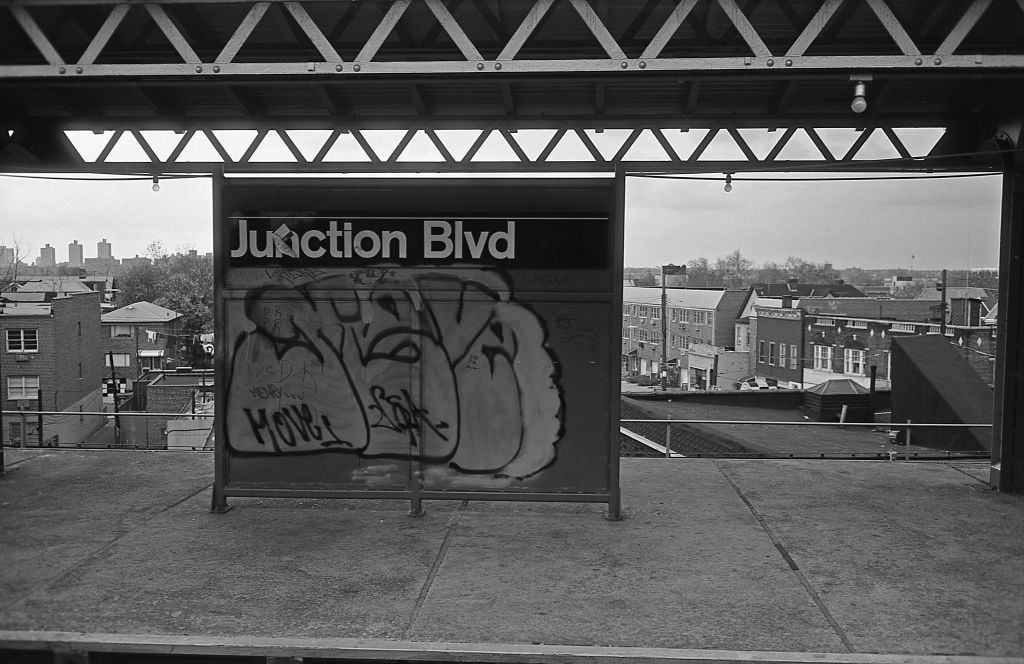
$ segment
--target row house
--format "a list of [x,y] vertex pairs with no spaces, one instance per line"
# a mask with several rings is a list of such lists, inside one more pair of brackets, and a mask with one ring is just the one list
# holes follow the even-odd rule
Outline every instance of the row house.
[[747,376],[758,376],[757,366],[755,362],[757,349],[753,346],[753,339],[758,338],[758,308],[788,308],[797,307],[804,298],[826,300],[865,297],[864,293],[856,287],[841,280],[828,283],[804,283],[795,278],[790,278],[784,282],[757,284],[749,287],[734,325],[735,348],[748,354]]
[[[869,387],[873,374],[878,388],[891,387],[891,343],[893,338],[905,335],[937,334],[941,332],[941,302],[922,300],[878,300],[866,298],[840,299],[804,298],[798,307],[783,308],[757,307],[758,333],[751,353],[756,375],[783,388],[803,389],[837,377],[848,378]],[[947,338],[990,383],[995,354],[995,327],[986,325],[947,325],[945,332]]]
[[[734,376],[736,359],[729,354],[734,353],[733,324],[745,291],[670,288],[665,291],[665,305],[663,313],[661,288],[637,287],[623,287],[622,353],[623,373],[627,376],[657,380],[665,370],[671,385],[688,389],[713,389],[740,378]],[[662,367],[662,315],[665,319],[665,356],[667,367]]]
[[[103,358],[106,366],[106,375],[115,382],[118,395],[133,392],[135,380],[147,370],[159,370],[176,367],[180,353],[180,342],[182,338],[182,316],[175,311],[141,300],[102,315]],[[111,401],[114,384],[105,389],[105,399]]]
[[9,301],[6,293],[0,295],[0,338],[3,344],[0,359],[1,386],[0,409],[7,411],[25,410],[59,412],[55,415],[4,415],[0,424],[5,444],[64,445],[80,443],[105,423],[104,416],[95,414],[102,410],[100,387],[102,376],[102,357],[96,350],[100,345],[100,294],[90,291],[85,293],[56,295],[43,302]]

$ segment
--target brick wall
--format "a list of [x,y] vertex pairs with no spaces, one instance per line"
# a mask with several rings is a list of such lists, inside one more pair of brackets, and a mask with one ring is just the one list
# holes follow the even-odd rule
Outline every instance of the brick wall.
[[55,410],[62,410],[89,398],[92,393],[99,393],[103,376],[100,336],[100,293],[86,293],[52,300],[55,342],[54,348],[55,362],[54,385],[56,392],[54,396]]
[[[164,385],[159,379],[146,386],[146,412],[155,413],[178,413],[191,403],[192,398],[200,385]],[[164,432],[170,417],[164,416],[151,416],[146,418],[148,433],[148,447],[166,449],[167,437]]]

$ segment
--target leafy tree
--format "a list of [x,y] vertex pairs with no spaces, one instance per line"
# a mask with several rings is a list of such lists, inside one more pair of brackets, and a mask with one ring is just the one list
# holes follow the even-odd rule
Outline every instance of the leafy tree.
[[122,272],[116,281],[119,289],[118,304],[123,305],[141,301],[155,302],[160,298],[164,291],[163,283],[167,276],[162,269],[151,264],[137,263]]
[[169,258],[164,269],[167,276],[163,284],[163,294],[154,302],[182,314],[184,330],[194,333],[212,330],[213,317],[214,293],[213,264],[210,257],[178,254]]
[[140,301],[147,301],[172,310],[182,315],[184,330],[189,333],[198,333],[212,330],[213,320],[213,264],[211,259],[205,256],[177,254],[163,257],[159,264],[136,264],[127,269],[118,279],[119,301],[122,305]]

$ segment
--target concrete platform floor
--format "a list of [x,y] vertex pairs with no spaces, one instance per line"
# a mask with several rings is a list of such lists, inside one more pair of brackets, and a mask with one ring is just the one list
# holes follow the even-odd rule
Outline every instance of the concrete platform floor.
[[0,649],[32,643],[129,642],[200,647],[270,648],[293,655],[330,647],[332,652],[372,651],[380,659],[460,653],[448,661],[513,661],[523,652],[529,661],[748,661],[893,662],[970,660],[1024,662],[1024,499],[990,491],[984,463],[941,462],[622,459],[623,521],[605,521],[603,505],[565,504],[426,502],[426,516],[412,519],[401,501],[232,499],[228,514],[209,513],[213,457],[210,453],[97,450],[5,450],[7,469],[0,482]]

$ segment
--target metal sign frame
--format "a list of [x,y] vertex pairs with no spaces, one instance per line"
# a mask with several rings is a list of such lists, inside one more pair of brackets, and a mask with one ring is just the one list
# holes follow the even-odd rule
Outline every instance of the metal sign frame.
[[[609,379],[606,386],[593,387],[594,380],[582,371],[602,372],[611,378],[618,374],[618,351],[609,342],[602,358],[600,350],[589,349],[586,358],[566,358],[566,341],[560,347],[560,356],[551,350],[556,344],[550,313],[565,307],[560,302],[567,297],[573,298],[571,306],[577,306],[586,311],[594,312],[612,328],[617,327],[620,316],[622,292],[623,225],[625,175],[619,172],[613,177],[600,178],[490,179],[468,179],[382,178],[364,179],[226,178],[221,174],[214,176],[214,250],[215,260],[216,362],[218,375],[224,377],[216,382],[217,412],[215,459],[215,479],[212,498],[212,511],[220,512],[228,509],[228,498],[245,496],[258,497],[381,498],[410,500],[410,515],[422,514],[424,500],[496,500],[602,503],[608,504],[607,519],[620,519],[618,404],[620,396],[618,383]],[[272,464],[282,459],[276,438],[273,447],[266,445],[262,437],[249,435],[258,430],[266,432],[269,428],[259,429],[254,423],[253,408],[246,413],[248,428],[237,423],[241,416],[229,423],[231,408],[247,399],[243,378],[243,372],[252,373],[251,363],[232,361],[233,349],[239,358],[253,357],[237,350],[253,339],[258,343],[266,343],[262,330],[238,332],[240,325],[254,327],[251,319],[242,320],[243,300],[249,301],[256,289],[245,291],[249,278],[261,279],[260,272],[266,272],[268,282],[278,279],[279,273],[270,274],[270,269],[292,264],[297,271],[303,270],[299,263],[289,261],[295,256],[279,254],[265,266],[248,266],[244,261],[255,264],[255,259],[243,253],[241,228],[250,233],[261,220],[232,218],[232,214],[240,209],[237,202],[255,189],[264,189],[264,201],[268,200],[266,191],[283,192],[279,210],[292,209],[297,192],[313,188],[326,193],[318,200],[309,201],[307,210],[329,211],[319,207],[341,199],[352,201],[359,197],[352,190],[368,187],[373,193],[368,196],[386,195],[390,187],[392,198],[399,197],[393,192],[403,190],[422,193],[428,188],[441,188],[441,192],[428,201],[423,215],[437,215],[437,203],[445,196],[453,197],[452,203],[444,205],[453,215],[473,219],[473,211],[468,211],[466,200],[474,196],[478,203],[481,196],[500,188],[510,192],[505,200],[522,193],[526,186],[546,192],[540,201],[564,200],[552,214],[552,219],[557,219],[583,197],[600,198],[594,194],[604,190],[605,198],[589,203],[588,210],[607,202],[605,221],[599,223],[608,232],[605,238],[599,238],[600,252],[604,252],[604,268],[600,270],[578,270],[578,275],[567,277],[574,285],[587,284],[567,296],[557,291],[553,284],[545,294],[542,285],[524,295],[516,293],[515,286],[510,285],[513,300],[517,297],[538,319],[538,326],[544,330],[543,344],[555,367],[551,377],[557,384],[559,407],[558,449],[579,450],[582,446],[593,451],[593,458],[575,459],[570,455],[564,460],[552,454],[552,459],[528,476],[516,478],[522,482],[504,486],[499,482],[489,485],[490,476],[465,482],[461,478],[448,484],[445,475],[439,480],[428,472],[443,468],[444,472],[450,472],[447,462],[439,463],[423,460],[429,437],[422,436],[423,423],[417,424],[421,431],[418,441],[411,443],[408,457],[388,453],[360,461],[369,466],[378,463],[392,469],[404,465],[408,474],[401,482],[391,485],[360,485],[341,480],[334,484],[327,477],[329,462],[324,461],[294,470],[296,454],[286,460],[293,465],[282,481],[264,474]],[[304,285],[303,304],[314,303],[323,311],[328,308],[319,297],[331,297],[330,306],[336,312],[350,306],[350,301],[345,299],[347,291],[339,285],[343,282],[357,294],[358,306],[374,301],[371,292],[379,286],[385,290],[398,288],[397,284],[414,280],[405,273],[423,269],[425,258],[410,256],[407,264],[392,265],[391,273],[398,273],[391,282],[377,282],[364,288],[347,282],[360,266],[376,271],[375,258],[361,261],[352,253],[340,259],[332,251],[331,264],[321,262],[327,275],[317,275]],[[549,268],[496,270],[484,266],[484,271],[513,275],[507,283],[525,282],[527,271],[535,279],[555,271],[571,275],[564,267],[574,259],[570,256],[557,254],[547,247],[544,260]],[[389,208],[387,203],[382,203],[383,215],[393,227],[409,228],[411,224],[424,223],[394,216],[395,209],[409,210],[417,204],[404,199]],[[459,262],[441,258],[436,269],[477,272],[471,261]],[[325,459],[324,454],[332,455],[332,460],[341,463],[362,459],[362,454],[337,454],[320,450],[320,455],[314,458]],[[534,226],[519,226],[522,236],[531,228],[540,228],[544,226],[567,237],[568,233],[547,221],[537,221]],[[320,396],[305,395],[302,408],[306,408],[307,400],[315,413],[322,413],[331,406],[318,407]],[[581,422],[585,422],[604,438],[603,444],[593,440],[591,436],[579,434]],[[267,223],[267,228],[278,227],[279,219],[296,219],[325,223],[317,217],[288,217],[283,214]],[[278,303],[288,287],[284,286],[270,294],[265,302]],[[285,362],[294,345],[284,351],[275,345],[276,361]],[[428,288],[419,292],[428,308],[435,306]],[[285,325],[294,324],[298,330],[297,319],[288,308],[284,317]],[[350,379],[353,401],[364,402],[359,396],[360,388]],[[582,381],[589,389],[588,394],[581,394],[585,390],[574,390],[578,394],[570,395],[573,385],[578,386]],[[284,235],[284,244],[278,244],[276,251],[288,252],[289,235]],[[579,469],[596,459],[602,467],[583,471]],[[594,414],[604,410],[607,427],[595,420]],[[596,273],[608,280],[598,285],[589,280]],[[516,366],[529,364],[528,356],[517,355]],[[309,246],[296,232],[293,246]],[[459,300],[459,311],[468,310],[472,304]],[[241,392],[231,387],[235,380],[243,387]],[[580,477],[585,477],[576,488],[570,484]],[[332,398],[332,403],[343,402],[343,395]],[[240,444],[236,446],[231,442],[230,435],[235,435]],[[302,254],[296,259],[310,261],[309,254]],[[309,233],[317,236],[321,231],[303,231],[303,238]],[[430,367],[408,370],[428,373]],[[364,330],[372,325],[364,321],[359,324]],[[330,214],[345,213],[345,209],[334,209]],[[329,373],[326,362],[320,370],[325,374]],[[435,319],[439,317],[432,308],[429,317]],[[297,222],[289,222],[296,228],[311,228],[311,226],[296,226]],[[269,230],[266,235],[268,244],[273,239]],[[319,248],[314,252],[321,258],[324,252]],[[339,361],[343,367],[342,352],[338,351]],[[526,342],[517,341],[516,346],[527,346]],[[355,202],[355,210],[366,203]],[[455,420],[460,428],[463,422],[456,416]],[[417,358],[428,356],[425,350],[421,356],[417,351]],[[491,357],[491,372],[494,376],[494,365]],[[345,376],[349,376],[349,368],[344,368]],[[335,451],[352,452],[338,447]],[[332,422],[334,430],[342,428]],[[517,307],[516,301],[506,305]],[[560,478],[568,471],[568,479]],[[410,310],[410,320],[416,317]],[[418,444],[418,452],[411,451]],[[246,437],[237,433],[244,430]],[[260,409],[260,418],[266,414]],[[370,437],[371,447],[375,439]]]

